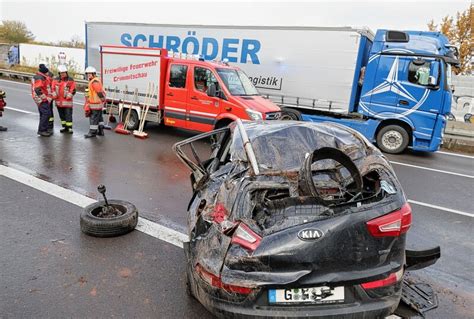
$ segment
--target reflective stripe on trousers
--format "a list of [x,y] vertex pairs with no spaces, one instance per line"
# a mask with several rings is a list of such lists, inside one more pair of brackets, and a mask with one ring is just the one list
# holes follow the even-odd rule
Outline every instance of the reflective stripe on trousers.
[[90,130],[94,132],[96,132],[101,124],[102,125],[103,125],[103,121],[102,110],[92,110],[91,108],[90,121]]

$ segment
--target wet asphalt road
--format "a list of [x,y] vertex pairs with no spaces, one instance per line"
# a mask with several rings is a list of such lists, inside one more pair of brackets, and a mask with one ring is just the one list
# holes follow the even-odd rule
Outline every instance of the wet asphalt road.
[[197,301],[187,296],[183,276],[176,275],[184,272],[185,259],[181,249],[137,231],[118,238],[99,239],[82,234],[78,226],[81,208],[4,177],[0,177],[1,193],[0,198],[2,217],[0,228],[0,318],[196,318],[205,319],[211,317]]
[[[85,140],[82,135],[87,132],[88,122],[83,116],[81,106],[75,105],[75,135],[64,136],[57,131],[52,138],[41,138],[36,136],[38,118],[36,106],[31,99],[28,85],[0,80],[0,87],[7,92],[7,103],[10,108],[0,120],[0,125],[8,126],[9,132],[0,134],[0,162],[91,197],[97,198],[96,187],[101,182],[108,187],[109,197],[129,200],[137,205],[142,216],[161,223],[172,224],[174,228],[183,229],[186,219],[185,213],[187,202],[191,195],[188,173],[185,168],[172,152],[171,145],[193,134],[182,130],[151,125],[147,128],[150,138],[143,140],[110,132],[103,138]],[[437,264],[427,269],[415,273],[435,287],[440,295],[441,308],[430,313],[429,317],[444,318],[455,312],[458,317],[468,317],[468,312],[473,313],[474,295],[474,281],[472,277],[474,244],[472,238],[473,218],[442,209],[473,214],[474,158],[454,156],[440,153],[432,154],[409,153],[389,157],[409,199],[442,208],[433,208],[412,204],[414,222],[408,236],[408,246],[420,248],[441,245],[442,257]],[[162,251],[173,256],[163,262],[157,262],[158,269],[154,270],[149,263],[138,264],[136,268],[152,276],[166,277],[178,272],[184,259],[180,250],[174,247],[167,249],[167,244],[135,232],[130,235],[131,241],[119,239],[126,246],[139,243],[143,248],[145,255]],[[64,210],[60,201],[53,200],[50,212],[42,212],[46,225],[57,223],[66,227],[71,244],[79,250],[74,252],[79,256],[88,255],[89,249],[82,250],[82,241],[89,241],[90,249],[95,249],[98,242],[80,235],[78,225],[70,220],[48,216]],[[202,309],[181,296],[176,307],[194,314],[199,314]],[[13,273],[7,289],[11,294],[20,293],[20,275]],[[160,294],[155,290],[147,290],[147,283],[134,283],[137,296],[143,297],[149,293]],[[111,240],[110,258],[120,260],[120,245]],[[4,189],[8,189],[11,183],[0,178],[0,203],[4,201]],[[21,215],[17,226],[26,229],[30,223],[30,217]],[[33,254],[25,254],[15,259],[15,263],[20,264],[33,258]],[[32,203],[23,202],[10,208],[14,214],[16,207],[34,207]],[[23,240],[19,233],[11,233],[8,240]],[[157,308],[166,305],[163,301],[149,298]],[[88,266],[91,272],[98,272],[94,268],[92,259]],[[38,234],[42,228],[42,219],[38,219]],[[78,95],[76,102],[82,102],[82,95]],[[2,252],[1,263],[5,263],[5,256]],[[167,287],[170,283],[163,280],[163,286]],[[23,312],[10,313],[15,317]],[[157,287],[162,286],[159,278]],[[61,265],[54,264],[62,271]]]

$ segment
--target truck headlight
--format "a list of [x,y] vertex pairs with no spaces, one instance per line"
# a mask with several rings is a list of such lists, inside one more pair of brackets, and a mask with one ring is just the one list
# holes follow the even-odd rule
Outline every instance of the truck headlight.
[[258,120],[262,120],[263,118],[262,113],[250,109],[246,109],[246,112],[248,116],[249,116],[251,120],[257,121]]

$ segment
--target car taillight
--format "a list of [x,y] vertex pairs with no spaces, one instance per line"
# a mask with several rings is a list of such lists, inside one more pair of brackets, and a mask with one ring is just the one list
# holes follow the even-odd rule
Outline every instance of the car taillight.
[[213,221],[217,223],[221,223],[227,218],[228,214],[228,212],[224,205],[221,203],[216,203],[216,204],[213,210],[210,215]]
[[226,291],[241,294],[249,294],[254,290],[251,288],[238,286],[234,285],[224,284],[219,277],[211,273],[206,270],[200,265],[198,264],[196,267],[196,271],[200,276],[203,280],[213,287],[226,290]]
[[406,203],[398,210],[377,218],[371,220],[366,223],[368,231],[372,236],[377,237],[396,237],[407,232],[411,225],[412,216],[410,204]]
[[237,244],[244,248],[248,250],[253,251],[257,248],[261,241],[261,237],[252,230],[251,231],[250,227],[241,222],[238,226],[234,233],[232,238],[231,243]]
[[362,288],[366,290],[379,288],[389,286],[394,284],[398,282],[402,279],[403,273],[403,268],[400,269],[400,270],[394,273],[391,273],[387,278],[379,280],[369,282],[361,284]]

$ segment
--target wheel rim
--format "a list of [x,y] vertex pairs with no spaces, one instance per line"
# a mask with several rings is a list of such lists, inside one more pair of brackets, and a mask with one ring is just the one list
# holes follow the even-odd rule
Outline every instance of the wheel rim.
[[129,118],[128,125],[128,127],[133,128],[131,127],[135,127],[136,123],[135,119],[133,115],[133,113],[132,113]]
[[292,114],[288,113],[282,113],[281,118],[280,116],[279,120],[298,120],[298,118]]
[[382,140],[383,146],[389,150],[393,151],[399,148],[403,145],[403,137],[401,133],[397,131],[393,130],[389,131],[388,131],[383,135]]
[[286,115],[282,115],[279,120],[292,120],[291,116],[284,114]]

